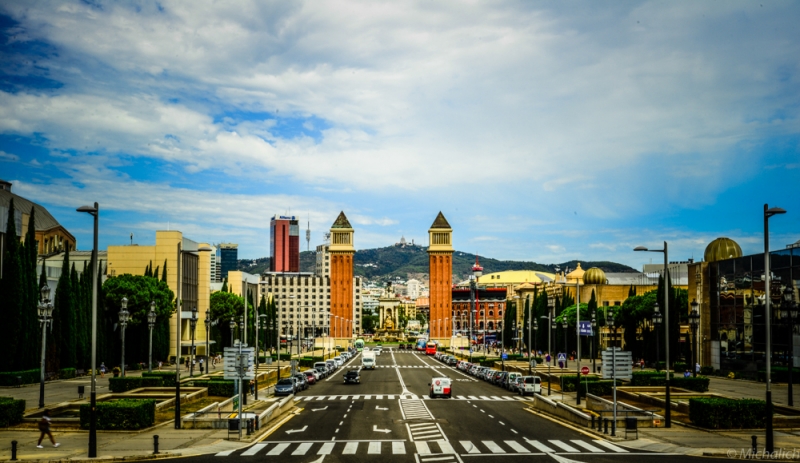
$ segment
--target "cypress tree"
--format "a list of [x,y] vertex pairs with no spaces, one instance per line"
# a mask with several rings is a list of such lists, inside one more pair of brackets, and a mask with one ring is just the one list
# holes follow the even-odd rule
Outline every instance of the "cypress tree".
[[224,281],[223,285],[221,289],[221,292],[228,292],[227,277]]
[[53,361],[52,370],[69,367],[68,362],[70,358],[69,347],[69,341],[74,339],[71,320],[73,314],[71,306],[70,276],[69,255],[69,249],[65,249],[60,276],[57,283],[54,301],[53,324],[54,322],[52,341],[50,345],[54,347],[59,345],[59,349],[53,349],[57,356]]
[[533,349],[530,343],[532,339],[529,337],[529,330],[532,333],[532,326],[530,330],[528,328],[528,327],[531,322],[530,317],[530,299],[526,297],[525,302],[524,309],[522,326],[523,338],[523,343],[525,347],[530,346],[532,351]]
[[39,328],[37,310],[40,294],[36,273],[38,250],[35,234],[35,207],[32,205],[24,244],[24,250],[20,255],[20,262],[23,273],[22,280],[24,287],[24,298],[21,317],[23,330],[21,334],[25,348],[20,347],[17,354],[21,356],[20,362],[22,369],[34,369],[39,365],[40,355],[40,349],[34,347],[39,346]]
[[84,297],[82,285],[75,266],[74,261],[71,266],[70,279],[70,285],[72,289],[72,305],[75,313],[74,318],[75,323],[74,336],[71,342],[74,346],[75,356],[75,361],[68,366],[80,368],[78,361],[83,359],[85,354],[83,340],[83,334],[86,324],[83,315],[83,307]]
[[165,259],[161,277],[161,281],[166,282],[167,282],[167,260]]
[[[24,344],[23,334],[24,326],[22,299],[24,293],[21,279],[22,271],[22,265],[20,257],[20,246],[16,228],[14,200],[11,198],[8,211],[8,220],[6,225],[5,246],[3,264],[3,275],[0,288],[0,292],[3,296],[0,300],[0,319],[8,321],[4,327],[6,346],[10,349],[5,357],[10,361],[4,363],[2,370],[7,371],[17,371],[22,369],[20,350]],[[24,347],[30,349],[30,345]]]

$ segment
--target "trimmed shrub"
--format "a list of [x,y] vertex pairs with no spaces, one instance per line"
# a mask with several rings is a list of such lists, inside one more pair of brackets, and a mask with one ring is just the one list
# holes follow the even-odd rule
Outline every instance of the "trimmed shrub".
[[[155,409],[156,401],[151,399],[123,399],[99,402],[96,403],[97,429],[104,430],[134,430],[146,428],[155,425]],[[80,419],[81,427],[85,429],[89,427],[90,421],[90,404],[83,404],[80,408]]]
[[[652,378],[664,378],[664,372],[646,371],[633,371],[632,373],[631,386],[651,386],[650,382]],[[675,376],[672,374],[671,378]]]
[[536,363],[537,364],[542,364],[544,361],[545,360],[541,357],[533,357],[533,359]]
[[655,365],[656,370],[660,371],[665,369],[666,367],[666,363],[663,361],[657,361]]
[[141,376],[144,378],[147,377],[160,378],[162,381],[161,387],[176,387],[176,371],[154,371],[152,372],[143,372]]
[[7,427],[22,422],[26,404],[25,400],[18,399],[14,399],[10,397],[0,397],[0,427]]
[[59,378],[62,379],[71,379],[76,377],[76,369],[74,368],[66,368],[59,370]]
[[193,386],[198,387],[204,387],[208,388],[208,395],[213,396],[232,397],[235,393],[235,382],[232,380],[193,380]]
[[689,369],[686,362],[674,362],[673,365],[673,371],[678,372],[683,372]]
[[22,383],[27,384],[38,383],[40,380],[40,369],[33,369],[35,370],[30,370],[11,372],[6,372],[0,373],[0,386],[17,386],[17,376],[22,377]]
[[714,374],[714,368],[711,366],[702,366],[700,370],[700,374],[705,376]]
[[[613,385],[614,381],[610,380],[600,380],[596,381],[588,381],[588,393],[593,395],[600,396],[607,396],[613,394]],[[581,387],[580,392],[583,395],[586,390],[585,386],[582,383]],[[622,380],[616,380],[618,388],[622,384]]]
[[[280,360],[283,361],[287,361],[291,359],[291,354],[287,353],[281,353],[280,356]],[[278,355],[276,354],[271,356],[273,362],[277,361],[278,357]]]
[[[561,387],[564,392],[572,392],[576,390],[577,376],[575,375],[562,375],[560,379],[561,381]],[[595,382],[600,380],[600,378],[596,376],[587,376],[581,375],[580,382],[582,387],[581,390],[584,391],[583,383],[586,381],[590,382]]]
[[713,429],[743,429],[760,428],[765,426],[766,405],[765,401],[749,399],[701,398],[690,398],[689,403],[689,417],[692,423],[698,426]]
[[158,377],[146,377],[113,377],[109,378],[109,390],[112,392],[118,393],[143,387],[160,387],[164,384],[162,378]]

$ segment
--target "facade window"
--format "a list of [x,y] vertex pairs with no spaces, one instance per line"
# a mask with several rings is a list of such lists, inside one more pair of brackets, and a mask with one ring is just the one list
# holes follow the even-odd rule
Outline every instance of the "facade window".
[[498,317],[502,317],[502,310],[498,310]]

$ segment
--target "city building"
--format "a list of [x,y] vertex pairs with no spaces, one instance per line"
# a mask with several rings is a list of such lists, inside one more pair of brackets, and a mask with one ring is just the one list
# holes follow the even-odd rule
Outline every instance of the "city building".
[[295,216],[284,216],[274,215],[270,222],[270,257],[271,257],[269,270],[272,272],[287,272],[296,273],[300,271],[299,258],[300,248],[299,239],[299,222]]
[[[106,273],[108,277],[125,274],[144,275],[147,265],[160,266],[167,265],[167,283],[170,289],[177,294],[178,284],[178,254],[180,249],[181,261],[180,277],[182,309],[177,315],[173,315],[170,320],[170,352],[175,353],[177,345],[176,334],[178,321],[181,323],[181,355],[190,355],[191,341],[189,322],[193,308],[197,308],[199,314],[204,314],[210,307],[210,253],[197,251],[201,248],[211,246],[207,243],[196,242],[185,237],[180,231],[156,231],[155,244],[150,246],[134,245],[108,246]],[[205,327],[203,323],[197,323],[195,339],[203,339],[205,335]],[[205,344],[196,344],[196,354],[205,355]]]
[[330,245],[329,238],[330,240],[330,234],[326,233],[326,241],[324,244],[316,246],[316,256],[315,275],[323,277],[330,277],[330,255],[329,251]]
[[[487,333],[495,333],[502,329],[503,321],[503,315],[507,301],[507,291],[505,287],[495,288],[485,288],[481,287],[476,290],[475,305],[475,318],[473,322],[473,334],[480,335]],[[454,329],[466,335],[470,326],[470,312],[472,308],[472,296],[469,288],[457,287],[452,289],[452,311],[450,319],[453,323]]]
[[410,299],[415,300],[421,296],[422,285],[419,280],[413,279],[409,279],[406,284],[406,294]]
[[452,244],[452,234],[453,230],[440,211],[429,230],[429,246],[427,251],[429,255],[430,295],[430,314],[429,323],[432,338],[449,340],[452,334],[452,329],[450,323],[445,323],[445,319],[452,318],[452,255],[454,251]]
[[353,289],[360,288],[360,284],[354,287],[353,268],[353,256],[355,252],[354,243],[354,230],[342,210],[330,229],[331,237],[331,243],[329,248],[330,260],[331,316],[334,320],[331,331],[333,338],[351,338],[354,331],[354,317],[356,322],[360,320],[360,315],[355,318],[353,305],[356,292]]
[[221,280],[228,278],[229,271],[238,269],[238,244],[230,243],[221,243],[218,245],[219,251],[219,256],[220,270],[217,277]]
[[219,248],[216,246],[211,246],[210,259],[210,282],[215,283],[220,281],[218,265],[219,265]]

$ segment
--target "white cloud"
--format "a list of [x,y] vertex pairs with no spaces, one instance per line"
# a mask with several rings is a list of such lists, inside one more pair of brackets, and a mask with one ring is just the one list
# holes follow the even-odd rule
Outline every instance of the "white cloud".
[[19,157],[16,155],[0,150],[0,160],[11,161],[19,161]]

